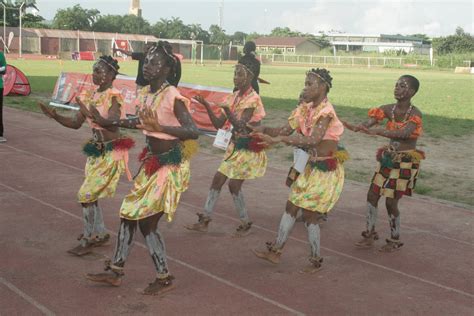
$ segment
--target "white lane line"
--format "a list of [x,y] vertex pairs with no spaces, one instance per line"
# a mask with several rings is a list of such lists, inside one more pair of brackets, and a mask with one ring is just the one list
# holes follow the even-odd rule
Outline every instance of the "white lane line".
[[[325,247],[321,247],[321,249],[325,249],[326,251],[331,252],[344,257],[357,261],[403,276],[440,288],[463,295],[474,299],[474,294],[473,294],[435,282],[413,275],[404,272],[382,265],[365,260],[330,248]],[[180,205],[184,205],[191,209],[187,211],[192,213],[198,206],[185,202],[180,201]],[[275,235],[278,233],[273,230],[254,224],[252,226]],[[223,214],[215,213],[215,215],[240,223],[240,220],[230,216]],[[288,238],[304,244],[310,244],[306,241],[295,237],[290,237]]]
[[[190,264],[175,258],[167,256],[168,259],[177,263],[194,271],[205,275],[217,281],[227,285],[237,290],[241,291],[265,302],[278,307],[291,313],[297,315],[305,315],[305,314],[290,307],[266,297],[260,294],[253,291],[240,286],[228,280],[222,278],[207,271],[194,266]],[[79,220],[82,221],[82,218],[68,211],[53,205],[35,197],[29,194],[16,189],[5,184],[0,182],[0,186],[2,186],[20,195],[24,196],[41,204],[49,207]],[[148,249],[145,244],[138,242],[133,242],[138,246],[145,249]],[[109,230],[113,235],[117,236],[117,232]]]
[[[65,167],[84,173],[84,170],[75,166],[68,164],[37,154],[24,150],[8,145],[1,145],[10,148],[19,152],[45,160],[54,163],[56,163]],[[473,247],[474,245],[473,243],[467,241],[461,240],[443,235],[424,230],[422,230],[412,226],[404,224],[404,229],[408,229],[418,233],[423,233],[435,237],[445,239],[456,242],[461,243]],[[257,189],[263,192],[273,193],[271,190],[263,189],[252,184],[247,183],[245,187]],[[363,218],[365,218],[365,215],[343,210],[338,207],[338,211],[342,212]],[[122,180],[119,181],[122,183],[129,183]],[[203,175],[202,172],[198,174]]]
[[0,282],[16,294],[21,297],[39,310],[45,315],[52,316],[56,314],[54,313],[31,297],[25,293],[8,281],[2,277],[0,275]]
[[[345,257],[372,265],[388,271],[402,275],[406,277],[414,279],[424,283],[428,284],[467,296],[473,298],[474,298],[474,295],[457,289],[453,288],[431,281],[397,270],[362,259],[325,247],[321,247],[321,248]],[[430,233],[432,235],[448,239],[472,246],[472,244],[466,242],[436,234]],[[266,231],[276,234],[276,231],[271,230],[257,225],[253,225],[253,226]],[[180,204],[195,208],[202,206],[198,206],[185,202],[181,201]],[[236,221],[237,220],[233,218],[222,214],[216,214],[216,215]],[[75,169],[82,171],[83,170],[69,165],[58,162],[63,165],[70,168]],[[307,244],[307,242],[303,240],[292,237],[288,237],[294,240]],[[47,161],[55,162],[54,160],[44,157]],[[19,150],[24,152],[29,153],[27,151]],[[41,158],[43,156],[36,155]],[[416,231],[422,232],[424,231],[417,230]],[[11,147],[15,150],[17,148]]]

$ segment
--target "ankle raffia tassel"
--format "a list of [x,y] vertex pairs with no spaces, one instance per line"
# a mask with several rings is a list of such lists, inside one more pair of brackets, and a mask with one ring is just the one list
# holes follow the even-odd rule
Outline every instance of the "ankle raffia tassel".
[[172,281],[174,277],[170,275],[167,276],[163,278],[158,278],[158,277],[143,290],[143,294],[146,295],[161,295],[165,293],[174,289],[175,287]]
[[405,244],[399,240],[389,238],[386,239],[386,244],[379,249],[380,252],[383,252],[390,253],[398,250]]
[[282,253],[281,249],[278,249],[274,247],[274,243],[270,242],[266,243],[267,250],[265,251],[261,251],[254,249],[253,252],[258,258],[263,259],[270,262],[274,264],[278,264],[280,261],[280,257]]
[[320,271],[322,268],[323,257],[311,257],[309,258],[310,264],[301,270],[300,269],[300,273],[307,273],[311,274]]

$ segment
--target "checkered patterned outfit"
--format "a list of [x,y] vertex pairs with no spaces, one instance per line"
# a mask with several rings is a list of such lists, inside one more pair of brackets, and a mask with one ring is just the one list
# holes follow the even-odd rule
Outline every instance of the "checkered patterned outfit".
[[379,165],[372,179],[371,183],[370,190],[380,196],[384,196],[390,198],[400,199],[404,195],[412,196],[412,191],[415,187],[417,177],[419,173],[420,162],[425,158],[424,152],[419,150],[397,151],[390,150],[389,147],[380,148],[377,154],[377,160],[379,161]]

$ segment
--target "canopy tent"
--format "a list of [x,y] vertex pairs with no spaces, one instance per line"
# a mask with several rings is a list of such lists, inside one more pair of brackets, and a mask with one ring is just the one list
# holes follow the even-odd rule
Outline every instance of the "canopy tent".
[[3,78],[4,82],[4,89],[3,94],[4,96],[11,95],[21,95],[26,96],[31,93],[31,88],[29,82],[27,78],[22,71],[15,67],[11,65],[7,65],[6,73]]

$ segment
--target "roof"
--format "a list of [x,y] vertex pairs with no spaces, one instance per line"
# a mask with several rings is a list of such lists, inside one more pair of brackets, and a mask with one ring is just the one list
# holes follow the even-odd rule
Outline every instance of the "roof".
[[[86,31],[68,30],[46,29],[22,28],[22,37],[41,37],[64,38],[77,39],[78,37],[81,39],[109,40],[115,39],[120,40],[143,41],[158,41],[158,38],[152,35],[130,34],[116,33],[94,32]],[[7,27],[6,30],[7,34],[13,32],[15,36],[19,36],[19,28],[15,27]]]
[[317,45],[317,44],[304,37],[273,37],[270,36],[266,37],[261,37],[254,40],[256,46],[285,46],[294,47],[298,46],[307,41],[309,41],[314,44]]
[[331,37],[355,37],[374,38],[380,38],[380,35],[374,34],[368,34],[350,33],[319,33],[314,36],[319,37],[324,37],[322,36]]
[[418,37],[409,36],[399,35],[401,34],[393,35],[385,34],[381,34],[381,38],[384,39],[398,40],[415,41],[423,41],[423,39]]

